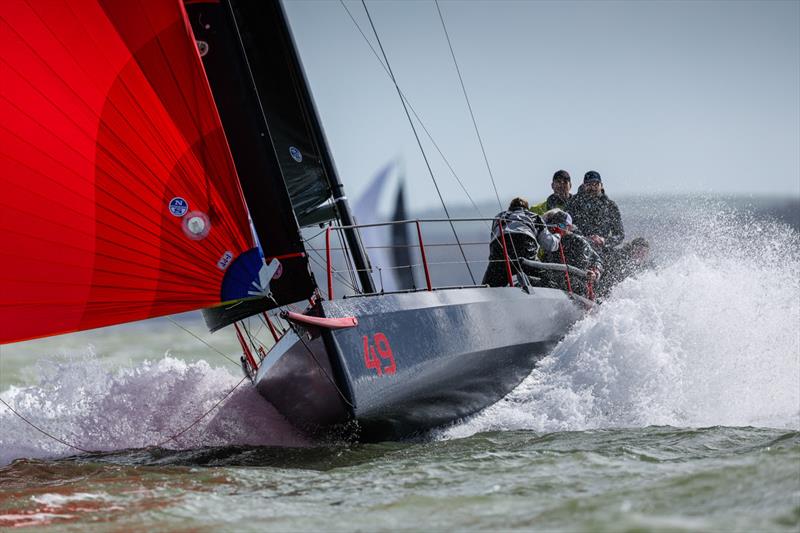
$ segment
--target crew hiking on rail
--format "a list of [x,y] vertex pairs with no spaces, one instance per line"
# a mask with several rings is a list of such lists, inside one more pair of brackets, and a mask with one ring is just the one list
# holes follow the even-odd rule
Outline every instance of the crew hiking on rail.
[[544,271],[539,274],[543,285],[564,290],[570,290],[582,296],[593,297],[593,289],[603,271],[603,263],[601,257],[584,237],[575,233],[571,215],[557,208],[546,212],[542,218],[552,232],[561,234],[561,249],[544,253],[543,262],[550,263],[565,263],[587,272],[586,279],[576,276],[569,277],[565,272],[554,271]]
[[620,212],[615,202],[608,198],[605,192],[600,174],[593,170],[589,170],[584,177],[583,184],[576,195],[572,196],[566,203],[564,210],[570,214],[574,223],[582,235],[586,237],[598,251],[603,252],[607,249],[615,247],[623,242],[625,235]]
[[512,200],[507,210],[497,214],[492,225],[492,240],[490,246],[489,262],[482,283],[494,287],[505,286],[509,284],[507,268],[505,259],[507,254],[513,274],[524,274],[534,276],[538,273],[530,268],[522,265],[518,258],[537,260],[537,254],[540,246],[547,252],[557,252],[562,237],[558,234],[548,231],[541,217],[530,211],[527,200],[517,197]]

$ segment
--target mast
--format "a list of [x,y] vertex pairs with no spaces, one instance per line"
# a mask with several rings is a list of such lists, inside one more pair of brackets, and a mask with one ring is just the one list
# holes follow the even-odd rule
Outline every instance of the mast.
[[[333,199],[343,226],[352,226],[356,224],[351,211],[347,197],[344,192],[344,186],[340,179],[331,155],[327,142],[309,86],[285,12],[280,0],[272,0],[281,22],[280,26],[285,29],[285,36],[290,46],[286,46],[298,68],[299,74],[302,80],[300,95],[309,111],[308,118],[311,123],[311,129],[315,136],[324,169],[330,185]],[[358,230],[354,228],[343,229],[364,294],[377,292],[370,272],[371,268],[367,254],[362,244]],[[235,4],[236,0],[229,0]]]

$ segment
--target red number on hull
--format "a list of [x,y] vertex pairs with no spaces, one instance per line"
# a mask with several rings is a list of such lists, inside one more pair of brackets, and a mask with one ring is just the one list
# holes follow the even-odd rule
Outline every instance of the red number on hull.
[[375,348],[369,344],[368,340],[368,336],[363,336],[364,348],[364,357],[366,368],[371,369],[375,369],[379,377],[382,375],[381,363],[380,359],[376,356],[375,352]]
[[[363,336],[364,350],[364,357],[366,368],[371,369],[375,369],[378,376],[382,376],[384,373],[389,374],[396,374],[396,362],[388,339],[385,334],[378,332],[373,337],[373,344],[369,342],[369,336]],[[382,366],[381,359],[388,360],[388,366]]]
[[376,345],[377,351],[381,358],[386,359],[390,362],[389,366],[383,367],[383,371],[388,374],[395,374],[396,370],[396,364],[390,344],[387,337],[382,333],[376,333],[374,336],[374,340]]

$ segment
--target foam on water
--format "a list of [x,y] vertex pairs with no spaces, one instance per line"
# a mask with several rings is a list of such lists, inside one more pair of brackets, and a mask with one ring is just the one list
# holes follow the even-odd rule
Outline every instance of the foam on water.
[[758,223],[740,215],[717,215],[712,219],[696,220],[692,227],[675,228],[667,243],[674,253],[660,268],[627,280],[615,288],[610,298],[576,325],[549,357],[507,398],[466,421],[436,433],[439,438],[462,437],[488,430],[530,429],[544,432],[655,425],[702,427],[720,425],[800,428],[800,240],[796,231],[783,225]]
[[[140,363],[132,368],[110,371],[102,361],[88,351],[40,362],[40,381],[36,386],[10,388],[0,393],[0,397],[34,424],[71,444],[84,449],[102,451],[147,447],[160,443],[183,430],[225,396],[242,379],[220,368],[214,368],[204,361],[189,363],[167,356],[158,361]],[[242,384],[219,407],[180,437],[163,445],[172,448],[191,448],[233,444],[299,446],[308,443],[253,388]],[[37,458],[71,455],[77,452],[40,433],[0,405],[0,466],[20,457]]]

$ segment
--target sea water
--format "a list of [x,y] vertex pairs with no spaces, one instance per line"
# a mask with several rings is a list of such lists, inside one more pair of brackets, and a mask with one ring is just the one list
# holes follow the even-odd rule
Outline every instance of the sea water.
[[[411,441],[363,445],[343,440],[315,442],[296,431],[245,383],[235,365],[169,322],[158,321],[3,348],[0,352],[0,397],[31,423],[0,407],[0,528],[27,525],[54,530],[121,529],[265,530],[493,529],[715,531],[798,531],[800,520],[800,235],[788,226],[721,209],[707,209],[682,224],[662,226],[651,231],[658,267],[618,285],[606,302],[577,323],[549,357],[507,398],[470,418]],[[201,324],[188,316],[180,324],[236,361],[233,341],[204,336]],[[93,453],[83,453],[55,441],[53,437]]]

